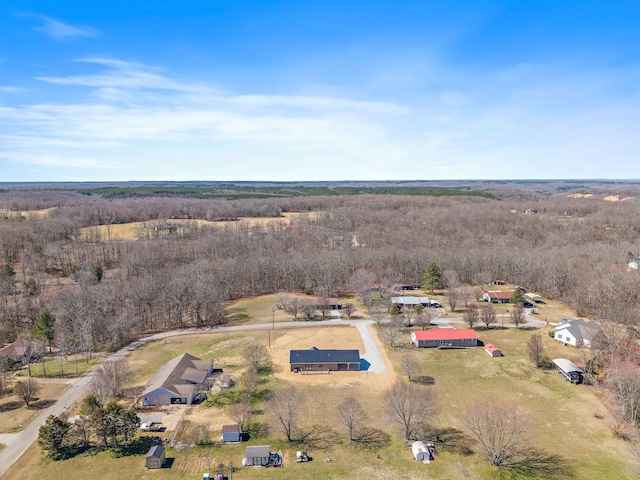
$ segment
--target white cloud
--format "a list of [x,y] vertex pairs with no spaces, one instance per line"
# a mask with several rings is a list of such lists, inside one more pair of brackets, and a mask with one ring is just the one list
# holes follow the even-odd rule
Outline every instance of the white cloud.
[[99,31],[91,27],[81,26],[73,26],[43,15],[34,14],[33,16],[42,21],[42,25],[38,27],[34,27],[35,30],[43,33],[58,41],[63,41],[77,37],[95,37],[99,35]]
[[[470,75],[448,72],[456,80],[454,88],[431,89],[414,98],[392,102],[333,95],[252,93],[239,95],[212,84],[168,77],[162,70],[120,60],[89,58],[80,61],[105,67],[103,71],[82,75],[39,78],[56,91],[92,92],[81,101],[9,106],[0,104],[0,157],[9,162],[55,168],[83,167],[89,180],[102,179],[107,171],[112,179],[243,179],[252,180],[510,178],[619,178],[640,177],[634,156],[639,147],[640,111],[637,97],[609,101],[607,82],[578,75],[558,78],[541,66],[530,65],[503,72]],[[603,170],[603,158],[610,160]]]

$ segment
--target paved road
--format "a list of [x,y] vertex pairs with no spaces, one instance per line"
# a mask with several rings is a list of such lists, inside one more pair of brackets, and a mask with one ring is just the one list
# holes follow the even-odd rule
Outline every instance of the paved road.
[[[362,337],[366,349],[365,358],[371,365],[369,371],[379,373],[387,373],[386,366],[374,340],[365,325],[373,323],[369,320],[359,321],[344,321],[335,318],[331,320],[303,322],[286,322],[262,324],[252,324],[236,326],[179,330],[156,334],[135,341],[108,357],[108,359],[116,359],[124,357],[146,343],[174,336],[204,333],[224,332],[277,329],[304,328],[334,325],[347,325],[356,326]],[[0,435],[0,443],[7,445],[0,453],[0,477],[4,474],[30,446],[37,439],[40,426],[44,424],[49,415],[59,416],[67,407],[84,395],[93,372],[70,383],[70,387],[55,404],[47,409],[20,433]]]

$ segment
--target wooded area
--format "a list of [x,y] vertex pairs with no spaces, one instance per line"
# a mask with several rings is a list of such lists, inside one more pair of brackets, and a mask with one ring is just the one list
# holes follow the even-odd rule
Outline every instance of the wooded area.
[[[110,199],[59,189],[17,187],[0,191],[0,266],[0,342],[9,342],[31,333],[39,316],[50,311],[55,318],[55,346],[64,353],[114,350],[143,333],[173,328],[222,324],[224,303],[241,297],[278,292],[305,292],[328,297],[352,292],[364,297],[368,288],[387,288],[396,283],[422,283],[427,266],[435,262],[444,274],[450,296],[456,296],[466,288],[501,280],[567,303],[583,315],[635,326],[637,318],[639,272],[627,269],[629,259],[640,253],[640,214],[637,197],[615,203],[598,198],[570,198],[565,194],[538,194],[531,188],[498,190],[494,185],[496,199],[464,196],[371,195],[234,200],[157,197]],[[252,227],[237,221],[146,235],[133,242],[81,235],[83,227],[178,219],[236,219],[249,216],[277,217],[287,210],[309,212],[293,221]],[[638,186],[618,185],[621,196],[639,192]],[[33,209],[49,209],[37,215]]]

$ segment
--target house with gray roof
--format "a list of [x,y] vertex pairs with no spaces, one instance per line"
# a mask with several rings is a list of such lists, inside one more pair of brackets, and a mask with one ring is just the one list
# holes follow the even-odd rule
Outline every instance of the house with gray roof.
[[359,350],[349,350],[319,349],[315,347],[305,350],[290,350],[290,363],[291,371],[298,372],[325,371],[360,371],[360,359]]
[[192,404],[200,393],[208,390],[207,380],[213,371],[213,360],[202,360],[188,353],[184,353],[168,362],[159,368],[147,384],[142,394],[142,402],[143,406],[178,404]]
[[571,345],[575,347],[581,347],[591,348],[594,343],[599,337],[602,338],[604,337],[598,324],[594,322],[589,322],[582,319],[566,319],[561,321],[558,325],[554,327],[554,339],[567,345]]

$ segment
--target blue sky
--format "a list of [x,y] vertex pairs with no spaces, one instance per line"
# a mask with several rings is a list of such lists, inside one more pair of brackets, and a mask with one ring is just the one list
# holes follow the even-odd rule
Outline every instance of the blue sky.
[[450,179],[640,178],[640,1],[505,1],[375,1],[169,1],[111,0],[107,2],[4,0],[0,6],[0,181],[211,180],[255,180],[288,181],[317,180]]

